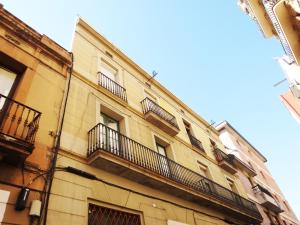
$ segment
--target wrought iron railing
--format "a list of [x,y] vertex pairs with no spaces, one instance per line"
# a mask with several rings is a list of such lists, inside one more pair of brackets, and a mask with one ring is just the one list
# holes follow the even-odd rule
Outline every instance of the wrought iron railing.
[[253,191],[256,193],[261,193],[264,201],[270,202],[278,208],[278,211],[282,211],[281,207],[279,203],[274,197],[271,193],[270,191],[258,184],[256,186],[252,187]]
[[274,10],[274,6],[280,1],[278,0],[264,0],[263,3],[266,11],[277,33],[280,40],[282,46],[285,52],[289,57],[291,60],[295,61],[295,58],[292,50],[290,45],[282,28],[276,16]]
[[256,174],[256,172],[254,168],[253,169],[252,165],[247,164],[240,159],[234,155],[232,154],[228,154],[228,157],[234,161],[236,161],[241,165],[244,167],[245,167],[249,170],[254,174]]
[[102,73],[100,72],[98,72],[98,84],[112,93],[120,98],[126,102],[127,102],[127,100],[126,89],[113,80],[108,77]]
[[258,184],[256,185],[251,189],[255,189],[260,191],[268,195],[273,198],[273,196],[270,191],[269,191],[265,188]]
[[153,112],[154,113],[161,118],[167,122],[171,125],[178,129],[179,129],[175,116],[171,114],[164,109],[152,100],[151,99],[146,97],[145,99],[141,101],[143,112],[145,114],[149,112]]
[[88,132],[88,151],[87,155],[90,156],[95,152],[99,150],[104,151],[121,158],[166,178],[172,180],[193,190],[220,200],[233,206],[257,218],[261,218],[256,206],[254,203],[244,198],[228,189],[193,171],[160,154],[141,144],[104,125],[99,123]]
[[39,127],[39,122],[41,113],[23,104],[5,96],[0,93],[0,136],[1,134],[0,141],[12,141],[17,142],[15,141],[21,142],[20,141],[24,144],[28,146],[33,146],[35,139],[36,134]]
[[221,150],[217,148],[214,151],[215,156],[217,161],[220,162],[224,161],[228,163],[233,165],[233,158],[228,155]]
[[192,135],[188,133],[189,138],[192,145],[198,149],[204,152],[204,149],[202,144],[201,141],[200,141]]

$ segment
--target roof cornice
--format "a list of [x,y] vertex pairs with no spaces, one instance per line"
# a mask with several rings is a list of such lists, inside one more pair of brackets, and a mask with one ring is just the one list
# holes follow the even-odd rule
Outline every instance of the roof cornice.
[[[90,25],[84,20],[80,17],[78,17],[76,25],[78,26],[78,25],[82,27],[83,28],[95,38],[105,45],[123,60],[131,66],[136,70],[142,75],[143,75],[146,80],[150,79],[152,76],[150,75],[143,69],[126,55],[118,48],[109,41],[102,35],[99,33]],[[199,115],[195,112],[178,98],[161,84],[156,80],[152,80],[152,86],[153,84],[159,89],[166,94],[180,106],[185,110],[187,111],[197,119],[203,124],[217,135],[219,135],[218,131]]]

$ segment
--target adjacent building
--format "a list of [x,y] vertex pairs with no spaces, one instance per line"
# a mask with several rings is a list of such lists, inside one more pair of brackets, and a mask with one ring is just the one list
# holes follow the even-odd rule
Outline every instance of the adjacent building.
[[300,224],[292,209],[279,188],[266,165],[267,159],[250,143],[228,122],[224,121],[215,127],[220,133],[220,138],[225,147],[226,151],[223,153],[223,157],[226,158],[237,168],[236,175],[242,183],[247,193],[248,198],[255,202],[263,218],[263,222],[260,224],[267,225],[273,224],[280,225],[293,225]]
[[231,167],[223,167],[218,163],[215,153],[216,149],[225,151],[215,128],[199,116],[116,47],[79,17],[76,26],[73,42],[74,65],[61,139],[60,149],[56,166],[61,169],[54,174],[48,210],[47,224],[63,224],[84,225],[113,224],[150,225],[251,224],[260,224],[262,218],[254,202],[250,200],[241,182],[234,174]]
[[[38,222],[41,215],[41,209],[44,205],[46,178],[51,162],[55,136],[58,125],[66,78],[71,62],[70,54],[48,37],[39,33],[7,11],[0,5],[0,172],[0,224],[29,224]],[[30,212],[30,207],[34,209]]]
[[282,45],[285,55],[277,59],[280,66],[282,67],[285,77],[289,84],[289,90],[280,96],[280,99],[295,119],[300,123],[300,77],[299,73],[300,69],[299,65],[300,63],[300,44],[299,40],[300,36],[300,4],[299,0],[239,0],[238,4],[244,12],[250,16],[257,24],[265,38],[276,37]]

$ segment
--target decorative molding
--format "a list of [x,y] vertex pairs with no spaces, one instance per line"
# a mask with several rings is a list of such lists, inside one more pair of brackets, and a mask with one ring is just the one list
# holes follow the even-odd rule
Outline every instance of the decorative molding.
[[8,34],[4,35],[7,40],[9,40],[15,44],[20,45],[20,41],[18,41],[12,36],[15,36],[21,40],[37,48],[40,48],[42,52],[46,54],[47,56],[52,58],[61,64],[71,66],[71,56],[69,52],[45,35],[39,33],[27,25],[19,19],[10,13],[1,6],[0,9],[0,25],[5,29]]

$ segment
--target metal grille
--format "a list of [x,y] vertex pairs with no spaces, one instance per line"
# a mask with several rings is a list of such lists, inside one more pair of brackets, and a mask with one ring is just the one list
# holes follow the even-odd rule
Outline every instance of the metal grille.
[[126,102],[127,102],[127,100],[126,89],[113,80],[108,77],[102,73],[100,72],[98,72],[99,79],[98,84],[112,93],[120,98]]
[[[248,200],[226,188],[203,176],[187,168],[164,156],[114,130],[108,127],[103,124],[99,123],[88,132],[88,156],[91,156],[95,152],[99,150],[105,151],[146,169],[160,175],[186,186],[196,191],[220,200],[225,203],[228,203],[239,208],[239,210],[244,211],[260,219],[261,216],[254,202]],[[224,155],[228,156],[224,152]]]
[[145,99],[141,101],[143,112],[145,114],[151,111],[152,112],[156,114],[158,116],[166,121],[171,125],[179,129],[175,116],[170,113],[161,107],[155,102],[149,98],[147,96]]
[[129,213],[117,210],[91,204],[89,204],[89,206],[88,225],[141,225],[140,216],[136,214]]
[[32,150],[35,139],[36,134],[39,127],[39,122],[41,115],[41,113],[23,104],[1,94],[0,95],[0,141],[6,142],[13,141],[15,145],[22,145],[30,150]]

